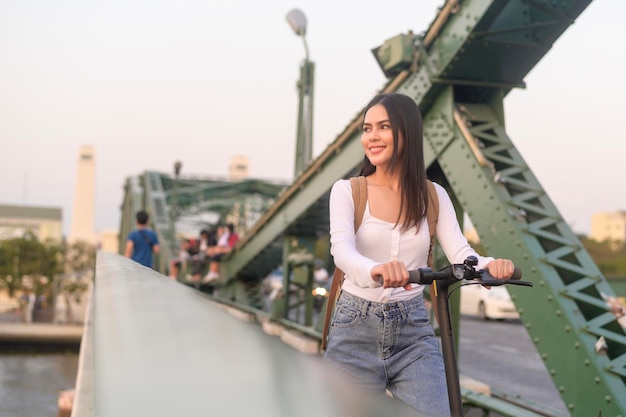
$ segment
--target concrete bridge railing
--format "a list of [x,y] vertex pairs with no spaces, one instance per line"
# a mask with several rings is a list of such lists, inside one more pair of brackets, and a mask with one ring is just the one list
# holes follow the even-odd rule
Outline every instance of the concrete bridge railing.
[[379,397],[362,396],[340,377],[324,367],[320,355],[302,353],[273,336],[265,333],[260,325],[252,320],[242,320],[229,313],[229,308],[210,299],[204,294],[118,255],[100,252],[97,259],[94,290],[81,346],[73,417],[170,416],[244,416],[293,417],[415,415],[403,405],[383,395]]

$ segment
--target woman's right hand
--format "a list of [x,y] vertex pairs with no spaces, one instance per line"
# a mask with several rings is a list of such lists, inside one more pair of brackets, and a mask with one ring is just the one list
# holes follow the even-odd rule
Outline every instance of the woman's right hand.
[[412,289],[412,286],[409,282],[409,274],[407,269],[403,262],[397,261],[394,260],[374,266],[371,271],[371,275],[372,279],[382,284],[383,288],[393,288],[402,287],[408,290]]

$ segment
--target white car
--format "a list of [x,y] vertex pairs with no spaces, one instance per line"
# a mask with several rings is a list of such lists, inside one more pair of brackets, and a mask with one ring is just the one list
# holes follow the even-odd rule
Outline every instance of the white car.
[[519,319],[519,314],[516,309],[505,286],[495,286],[487,289],[480,285],[464,285],[461,289],[460,313],[466,315],[477,316],[485,320],[496,319]]

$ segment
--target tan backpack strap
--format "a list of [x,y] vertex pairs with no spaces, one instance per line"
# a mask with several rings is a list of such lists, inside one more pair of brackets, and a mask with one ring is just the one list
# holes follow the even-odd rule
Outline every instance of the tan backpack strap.
[[[361,225],[367,201],[367,182],[363,175],[358,177],[351,177],[350,180],[354,205],[354,229],[355,233]],[[340,269],[336,267],[334,272],[326,308],[324,325],[322,333],[321,350],[326,350],[327,337],[329,330],[330,322],[334,309],[335,303],[339,295],[339,289],[343,285],[344,274]]]
[[[428,266],[433,269],[434,265],[434,246],[437,222],[439,211],[439,199],[434,185],[431,181],[427,180],[428,196],[429,194],[427,213],[427,219],[430,237],[430,244],[428,258]],[[430,286],[430,294],[432,306],[435,313],[435,317],[438,323],[439,319],[436,306],[437,300],[437,292],[436,281],[434,281]]]
[[437,192],[434,185],[431,181],[427,180],[428,196],[427,220],[429,229],[430,239],[430,245],[428,259],[428,266],[433,269],[434,261],[433,256],[434,242],[439,211],[439,201],[438,197]]
[[327,337],[329,330],[331,317],[334,310],[334,306],[337,298],[338,298],[338,291],[341,286],[343,282],[344,276],[343,272],[339,268],[335,268],[331,284],[331,286],[327,302],[327,306],[325,314],[325,319],[322,334],[321,346],[321,350],[325,350],[327,343]]
[[354,204],[354,227],[355,233],[361,225],[367,201],[367,184],[366,180],[364,176],[359,176],[357,177],[351,177],[350,181],[352,189],[352,193]]

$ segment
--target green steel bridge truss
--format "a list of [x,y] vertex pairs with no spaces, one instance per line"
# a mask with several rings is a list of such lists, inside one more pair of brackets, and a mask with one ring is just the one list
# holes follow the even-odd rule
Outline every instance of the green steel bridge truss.
[[[524,324],[571,416],[626,416],[626,335],[602,298],[614,292],[531,171],[505,131],[503,99],[511,89],[524,86],[523,79],[592,0],[534,0],[448,0],[424,34],[400,34],[373,51],[389,81],[381,91],[396,91],[413,97],[424,115],[425,156],[429,177],[447,188],[460,213],[469,216],[488,255],[513,259],[524,271],[524,279],[535,282],[532,290],[510,287],[510,292]],[[254,179],[238,182],[172,178],[169,174],[148,173],[128,179],[122,208],[121,241],[132,228],[134,211],[145,206],[153,215],[153,225],[170,251],[164,251],[160,265],[164,269],[175,248],[173,220],[188,213],[210,211],[222,219],[253,196],[257,202],[256,217],[231,255],[222,263],[219,299],[253,309],[262,307],[259,302],[260,281],[281,263],[285,269],[285,285],[310,283],[310,266],[301,260],[328,244],[328,193],[335,180],[351,175],[361,161],[360,128],[362,110],[345,129],[289,186]],[[319,338],[320,324],[312,322],[309,314],[302,320],[293,320],[289,311],[297,306],[282,305],[273,316]],[[488,411],[498,408],[491,403],[482,403],[465,391],[465,400]]]

